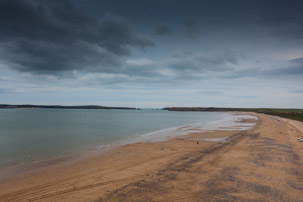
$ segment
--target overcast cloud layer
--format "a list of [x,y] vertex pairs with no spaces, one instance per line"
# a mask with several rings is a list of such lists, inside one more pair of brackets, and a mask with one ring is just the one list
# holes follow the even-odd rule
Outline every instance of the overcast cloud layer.
[[263,107],[303,107],[303,14],[303,2],[299,0],[242,1],[238,0],[224,1],[214,0],[202,1],[168,0],[164,1],[120,0],[103,1],[93,0],[0,0],[0,103],[65,104],[69,105],[80,104],[90,104],[117,105],[142,107],[189,106]]

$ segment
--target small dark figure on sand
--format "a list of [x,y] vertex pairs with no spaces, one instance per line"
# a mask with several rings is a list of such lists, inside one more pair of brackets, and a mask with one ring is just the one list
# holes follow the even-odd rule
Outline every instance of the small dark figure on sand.
[[199,144],[198,140],[197,143],[198,144]]

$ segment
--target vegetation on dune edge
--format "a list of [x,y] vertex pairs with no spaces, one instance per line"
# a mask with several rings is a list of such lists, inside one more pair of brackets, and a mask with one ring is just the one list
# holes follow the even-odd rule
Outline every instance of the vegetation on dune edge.
[[197,111],[197,112],[201,111],[210,112],[215,112],[215,111],[219,112],[226,111],[224,112],[231,111],[252,112],[261,113],[278,116],[281,117],[301,121],[303,122],[303,109],[290,109],[270,108],[222,108],[210,107],[206,108],[200,107],[168,107],[163,109],[163,110],[176,111]]

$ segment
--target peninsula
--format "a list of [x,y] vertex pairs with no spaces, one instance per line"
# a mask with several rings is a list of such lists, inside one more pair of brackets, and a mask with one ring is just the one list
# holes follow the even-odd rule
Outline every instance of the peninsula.
[[112,109],[129,110],[135,110],[138,108],[124,107],[112,107],[93,105],[86,105],[72,106],[54,105],[29,105],[31,104],[18,105],[0,104],[0,108],[18,109],[26,108],[43,109]]

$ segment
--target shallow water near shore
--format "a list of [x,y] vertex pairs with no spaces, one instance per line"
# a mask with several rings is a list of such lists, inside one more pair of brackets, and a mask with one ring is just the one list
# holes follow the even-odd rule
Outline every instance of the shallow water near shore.
[[241,130],[253,126],[250,124],[235,124],[240,118],[252,118],[246,115],[235,115],[230,113],[216,112],[174,112],[159,110],[90,110],[24,109],[0,109],[0,168],[6,168],[31,162],[63,156],[75,152],[93,150],[98,150],[110,147],[112,145],[118,145],[140,141],[155,141],[164,140],[172,135],[184,135],[190,132],[212,130],[220,130],[220,127],[234,127],[235,130]]

